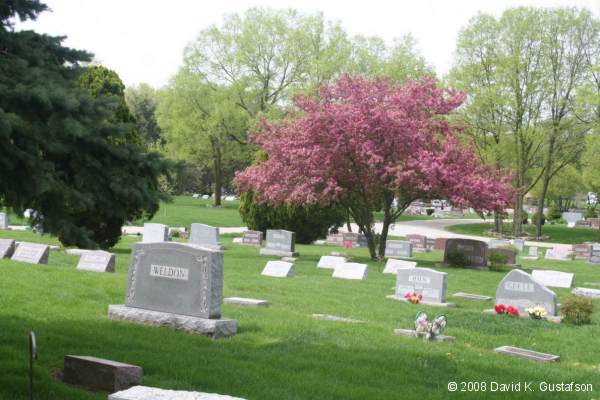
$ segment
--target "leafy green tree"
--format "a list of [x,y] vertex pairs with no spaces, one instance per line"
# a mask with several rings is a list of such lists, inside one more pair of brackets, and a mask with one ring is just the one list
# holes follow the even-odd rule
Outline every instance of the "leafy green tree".
[[57,235],[62,244],[91,248],[97,247],[108,248],[117,242],[121,234],[121,226],[125,221],[156,212],[159,203],[158,178],[160,174],[168,172],[168,166],[158,154],[143,152],[139,146],[127,140],[132,127],[114,119],[121,107],[117,97],[101,95],[95,97],[79,87],[79,78],[86,72],[81,63],[90,61],[90,54],[61,46],[62,39],[27,31],[14,32],[10,18],[33,19],[47,7],[36,0],[26,0],[17,2],[3,2],[0,6],[0,141],[0,167],[2,174],[0,193],[7,205],[19,212],[31,207],[37,211],[30,223],[41,224],[45,232]]
[[[560,210],[565,210],[573,206],[573,199],[579,194],[585,191],[585,187],[581,171],[577,169],[574,165],[567,165],[558,172],[555,175],[548,186],[546,196],[550,203],[558,206]],[[540,181],[531,192],[538,199],[543,188],[542,182]]]
[[128,88],[125,92],[125,99],[130,111],[135,118],[137,130],[146,147],[160,147],[165,144],[162,136],[161,131],[156,119],[156,112],[158,105],[158,95],[157,91],[147,84],[144,83],[137,86]]

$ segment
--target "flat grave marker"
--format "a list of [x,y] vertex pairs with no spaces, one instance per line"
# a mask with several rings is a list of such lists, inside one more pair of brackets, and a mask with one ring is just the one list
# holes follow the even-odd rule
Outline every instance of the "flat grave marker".
[[266,265],[261,273],[261,275],[265,276],[278,277],[284,278],[293,277],[294,273],[294,267],[293,263],[288,262],[284,261],[268,261]]
[[115,272],[115,254],[110,253],[105,251],[88,251],[82,253],[78,262],[77,269],[82,270],[96,272]]
[[535,361],[542,362],[555,362],[560,360],[560,356],[544,353],[538,352],[531,350],[510,346],[502,346],[495,349],[495,352],[498,353],[520,358],[524,358]]
[[270,305],[269,301],[265,300],[247,298],[235,297],[227,297],[229,298],[224,298],[223,303],[225,304],[229,304],[242,306],[253,307],[267,307]]
[[16,245],[16,244],[15,240],[11,239],[0,239],[0,259],[5,258],[9,258],[13,255]]
[[386,262],[383,272],[385,274],[396,274],[399,269],[414,268],[417,266],[417,262],[413,261],[408,261],[390,258]]
[[345,257],[335,256],[329,256],[325,255],[327,256],[321,256],[319,261],[317,265],[317,268],[329,269],[335,269],[336,267],[337,266],[346,262],[346,258]]
[[367,264],[353,263],[343,263],[336,266],[332,274],[332,278],[336,278],[352,280],[366,280],[368,275],[368,269]]
[[175,390],[169,390],[144,386],[135,386],[126,390],[117,392],[109,395],[107,400],[246,400],[242,398],[212,393],[198,392]]
[[66,355],[64,358],[63,378],[66,383],[83,387],[91,390],[113,392],[127,389],[142,383],[143,369],[138,366],[94,357],[88,356]]
[[16,247],[12,255],[11,260],[18,261],[35,264],[48,264],[49,249],[50,250],[48,245],[35,243],[24,242],[20,242]]
[[549,287],[569,288],[571,287],[574,275],[573,273],[567,273],[559,271],[551,270],[533,270],[531,276],[543,285]]

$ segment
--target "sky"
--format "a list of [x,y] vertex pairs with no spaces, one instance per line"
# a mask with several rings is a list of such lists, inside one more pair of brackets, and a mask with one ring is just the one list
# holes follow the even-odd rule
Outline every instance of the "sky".
[[390,0],[341,0],[159,0],[43,0],[53,11],[44,13],[35,21],[16,24],[16,29],[30,29],[58,36],[66,36],[65,45],[95,53],[95,59],[103,65],[116,71],[127,86],[145,82],[155,87],[166,85],[182,63],[183,49],[203,29],[215,24],[220,25],[224,14],[242,13],[250,7],[294,8],[303,12],[321,11],[328,20],[339,21],[350,35],[380,36],[390,44],[394,38],[410,32],[417,40],[418,49],[441,77],[451,69],[457,34],[478,11],[498,16],[507,8],[523,5],[543,7],[568,6],[586,7],[600,18],[600,0],[418,0],[414,1]]

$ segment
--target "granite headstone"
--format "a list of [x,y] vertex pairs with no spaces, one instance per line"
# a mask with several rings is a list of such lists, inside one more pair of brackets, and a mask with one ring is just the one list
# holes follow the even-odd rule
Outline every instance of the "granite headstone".
[[399,269],[415,268],[418,262],[412,261],[408,261],[390,258],[386,262],[383,272],[385,274],[396,274]]
[[5,230],[9,229],[9,219],[7,214],[3,212],[0,212],[0,230]]
[[395,297],[399,299],[403,299],[405,295],[414,293],[422,295],[422,302],[427,303],[446,303],[447,279],[447,273],[441,272],[426,268],[409,268],[407,269],[398,269],[395,292]]
[[221,249],[221,245],[219,237],[219,228],[199,223],[191,223],[191,229],[188,241],[189,244],[220,250]]
[[592,243],[591,248],[589,262],[593,264],[600,264],[600,243]]
[[449,255],[456,253],[462,254],[465,258],[469,266],[478,267],[487,267],[488,259],[488,247],[486,243],[478,240],[455,238],[447,239],[444,255],[444,263],[449,263]]
[[331,277],[336,278],[354,280],[367,280],[368,271],[367,264],[353,263],[343,263],[336,266]]
[[343,243],[345,242],[349,242],[352,246],[353,247],[367,247],[368,245],[366,237],[364,234],[351,232],[344,232],[342,235]]
[[145,243],[164,242],[168,241],[169,226],[155,223],[145,223],[143,227],[143,235],[142,242]]
[[424,252],[428,251],[427,244],[427,237],[423,235],[411,234],[407,235],[406,236],[407,240],[411,242],[413,246],[413,251],[420,252]]
[[16,240],[10,239],[0,239],[0,259],[4,258],[8,258],[11,257],[14,252],[16,246],[15,241]]
[[412,257],[412,247],[413,247],[412,243],[408,241],[396,240],[387,240],[386,243],[385,253],[385,257],[392,258],[408,258]]
[[571,287],[574,275],[573,273],[567,273],[559,271],[551,270],[533,270],[531,276],[540,283],[545,286],[550,287],[570,288]]
[[267,230],[265,247],[260,250],[260,255],[269,255],[293,257],[297,256],[295,249],[295,233],[287,230]]
[[115,272],[115,254],[110,253],[105,251],[88,251],[81,254],[77,267],[77,269],[95,272]]
[[556,294],[544,286],[530,275],[519,269],[514,269],[507,274],[502,280],[498,286],[496,293],[496,304],[502,304],[506,306],[512,306],[518,309],[521,314],[527,315],[527,308],[538,306],[543,306],[550,316],[556,316],[557,310],[557,301]]
[[11,258],[12,260],[36,264],[47,264],[50,249],[48,245],[40,244],[36,243],[20,242],[15,249]]
[[266,276],[277,277],[293,277],[294,271],[294,267],[293,263],[288,262],[284,261],[268,261],[266,265],[260,275]]
[[338,265],[345,263],[346,261],[345,257],[337,256],[321,256],[319,261],[317,265],[317,268],[331,269],[335,269]]
[[243,232],[242,243],[242,244],[246,245],[255,246],[259,247],[262,246],[262,239],[263,233],[260,231],[256,231],[248,230]]

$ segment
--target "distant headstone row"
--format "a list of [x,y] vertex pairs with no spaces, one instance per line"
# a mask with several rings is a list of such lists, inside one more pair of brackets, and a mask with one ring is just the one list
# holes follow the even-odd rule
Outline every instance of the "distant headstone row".
[[265,247],[260,250],[260,255],[268,255],[293,257],[297,256],[295,249],[295,233],[287,230],[267,230],[266,241]]

